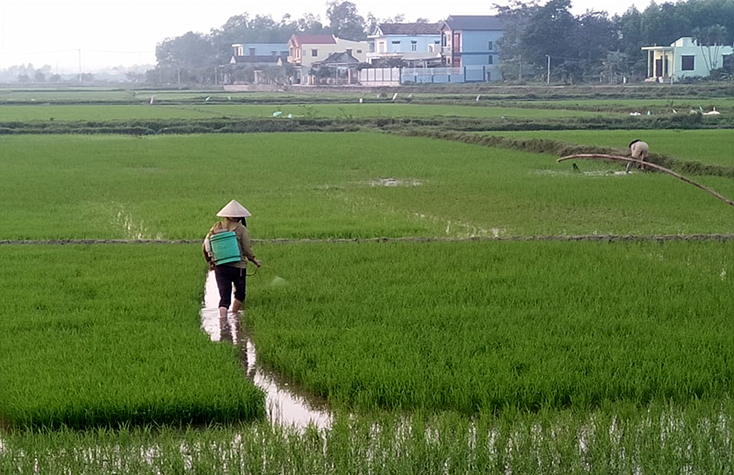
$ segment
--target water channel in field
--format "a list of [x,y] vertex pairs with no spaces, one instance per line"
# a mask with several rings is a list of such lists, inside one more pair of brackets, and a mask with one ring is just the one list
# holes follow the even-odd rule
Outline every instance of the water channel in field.
[[229,342],[240,347],[246,376],[266,393],[266,406],[269,419],[274,424],[304,428],[311,424],[319,428],[328,428],[331,423],[331,416],[324,401],[320,401],[298,389],[296,385],[263,368],[257,361],[257,352],[251,335],[241,321],[243,317],[228,313],[226,318],[220,319],[218,310],[219,294],[213,270],[207,274],[204,301],[201,313],[202,327],[214,342]]

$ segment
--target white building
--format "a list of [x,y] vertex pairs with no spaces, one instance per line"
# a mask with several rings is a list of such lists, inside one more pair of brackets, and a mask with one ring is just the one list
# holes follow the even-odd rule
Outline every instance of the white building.
[[681,37],[669,46],[653,46],[641,48],[647,55],[647,80],[654,80],[660,82],[668,80],[672,81],[695,77],[706,77],[710,75],[711,70],[723,67],[724,57],[734,53],[733,48],[729,46],[714,45],[710,46],[700,46],[690,37]]

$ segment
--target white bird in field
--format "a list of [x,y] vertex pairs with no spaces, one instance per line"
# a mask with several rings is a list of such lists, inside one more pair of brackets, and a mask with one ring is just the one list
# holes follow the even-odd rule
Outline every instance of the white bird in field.
[[720,112],[715,109],[713,106],[712,111],[710,111],[703,114],[706,115],[720,115]]
[[677,114],[677,111],[674,109],[672,109],[673,114]]
[[363,98],[359,98],[359,103],[362,104],[363,102]]
[[396,94],[395,92],[392,98],[392,101],[395,101],[397,99],[398,95],[397,91]]
[[480,94],[478,95],[477,96],[475,100],[477,101],[475,102],[479,102],[481,97],[481,94]]

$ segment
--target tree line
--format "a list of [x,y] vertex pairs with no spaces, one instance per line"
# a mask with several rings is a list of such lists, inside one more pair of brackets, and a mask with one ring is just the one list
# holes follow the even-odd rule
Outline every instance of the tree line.
[[[631,6],[624,14],[611,17],[604,11],[591,11],[575,16],[570,12],[571,0],[551,0],[541,6],[537,0],[529,2],[513,0],[508,6],[494,5],[505,19],[506,30],[501,46],[503,73],[506,78],[539,78],[547,75],[547,66],[550,62],[553,76],[565,82],[581,82],[586,81],[617,82],[622,78],[639,79],[646,74],[647,58],[641,47],[646,46],[668,46],[682,36],[693,37],[701,46],[734,44],[734,0],[692,0],[658,4],[653,2],[642,12]],[[732,74],[732,65],[727,63],[728,71],[717,71],[717,75]]]
[[[504,21],[505,34],[500,46],[503,77],[507,80],[546,80],[549,68],[554,81],[614,83],[623,79],[638,80],[646,74],[647,60],[641,46],[668,45],[683,36],[691,36],[702,45],[734,45],[734,0],[692,0],[651,4],[641,12],[633,6],[621,15],[610,16],[606,11],[588,11],[579,15],[571,14],[572,0],[549,0],[541,4],[538,0],[511,0],[505,4],[493,5]],[[269,15],[256,15],[252,17],[247,13],[231,17],[225,24],[207,34],[188,32],[181,36],[164,40],[156,48],[157,69],[148,74],[158,82],[216,82],[216,67],[230,63],[233,44],[262,43],[286,43],[293,34],[331,34],[344,39],[363,40],[373,33],[378,23],[404,22],[406,16],[378,19],[370,13],[365,17],[360,15],[355,4],[347,0],[332,0],[327,5],[326,23],[319,16],[309,13],[296,20],[286,13],[278,22]],[[728,63],[715,72],[720,75],[732,74],[732,65]],[[418,18],[416,22],[430,22],[424,18]]]

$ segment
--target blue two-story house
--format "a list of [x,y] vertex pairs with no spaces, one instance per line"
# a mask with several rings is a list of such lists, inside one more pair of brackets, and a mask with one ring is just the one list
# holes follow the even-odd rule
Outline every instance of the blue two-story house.
[[288,54],[288,45],[276,43],[252,43],[248,44],[232,44],[233,54],[229,64],[269,65],[281,65],[287,62]]
[[440,29],[441,52],[444,66],[456,67],[465,67],[467,80],[482,81],[492,81],[501,79],[499,66],[500,62],[500,53],[497,44],[504,34],[502,22],[498,16],[485,16],[451,15],[441,24]]
[[373,34],[368,36],[370,43],[370,51],[366,57],[371,64],[384,64],[392,60],[398,60],[409,66],[425,66],[441,63],[440,44],[440,24],[434,23],[382,23],[377,25]]

